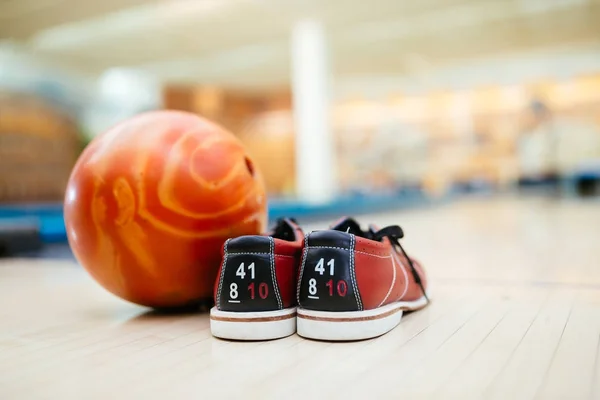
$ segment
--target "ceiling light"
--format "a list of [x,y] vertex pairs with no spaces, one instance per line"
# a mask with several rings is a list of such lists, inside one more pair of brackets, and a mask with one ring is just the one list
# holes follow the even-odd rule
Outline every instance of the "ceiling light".
[[34,48],[42,50],[61,50],[86,46],[95,41],[109,38],[124,37],[133,32],[138,32],[151,29],[155,26],[171,23],[180,23],[184,20],[196,20],[238,3],[238,1],[205,0],[201,1],[185,0],[156,3],[135,7],[77,22],[62,25],[43,31],[34,37],[31,42]]

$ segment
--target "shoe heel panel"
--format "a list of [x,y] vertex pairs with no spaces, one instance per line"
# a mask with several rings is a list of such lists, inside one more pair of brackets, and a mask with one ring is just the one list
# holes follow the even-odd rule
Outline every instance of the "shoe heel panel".
[[281,310],[283,306],[275,274],[274,253],[273,252],[274,244],[271,237],[244,237],[230,240],[224,245],[224,255],[217,287],[216,304],[219,311],[242,312],[253,312]]
[[358,311],[363,310],[356,282],[354,267],[354,250],[355,240],[354,235],[336,231],[320,231],[311,233],[307,237],[302,260],[298,290],[298,303],[301,308],[318,311]]

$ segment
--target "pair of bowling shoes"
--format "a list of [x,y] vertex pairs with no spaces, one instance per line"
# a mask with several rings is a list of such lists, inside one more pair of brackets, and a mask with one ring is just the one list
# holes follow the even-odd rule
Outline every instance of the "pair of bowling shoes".
[[223,257],[214,290],[215,305],[210,312],[211,333],[217,337],[236,340],[265,340],[286,337],[296,332],[303,337],[320,340],[341,341],[366,339],[382,335],[398,326],[404,311],[415,311],[428,305],[427,280],[422,266],[406,254],[399,241],[404,236],[400,226],[390,226],[380,229],[371,224],[366,231],[353,218],[342,218],[326,230],[314,231],[305,235],[294,219],[279,219],[271,231],[263,235],[237,237],[227,240],[223,247]]

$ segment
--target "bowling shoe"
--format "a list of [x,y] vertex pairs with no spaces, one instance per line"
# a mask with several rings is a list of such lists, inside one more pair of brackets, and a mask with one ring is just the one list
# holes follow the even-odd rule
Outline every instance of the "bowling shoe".
[[263,340],[280,338],[296,333],[296,287],[300,257],[302,253],[304,235],[301,229],[293,219],[280,219],[269,233],[262,235],[252,235],[233,238],[226,241],[223,247],[223,256],[215,287],[215,305],[210,312],[210,324],[212,334],[217,337],[238,340]]
[[306,237],[300,269],[298,285],[297,333],[301,336],[315,339],[337,341],[366,339],[382,335],[396,327],[400,322],[403,311],[414,311],[425,307],[429,301],[426,276],[421,265],[406,254],[399,241],[403,236],[402,228],[394,225],[379,229],[372,225],[364,232],[358,223],[350,218],[343,218],[327,230],[310,232]]

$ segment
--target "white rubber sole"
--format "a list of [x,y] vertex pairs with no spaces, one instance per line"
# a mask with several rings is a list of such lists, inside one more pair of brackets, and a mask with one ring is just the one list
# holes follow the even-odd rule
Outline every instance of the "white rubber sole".
[[232,312],[220,311],[214,307],[210,311],[210,323],[211,333],[216,337],[235,340],[268,340],[286,337],[296,332],[296,307],[276,311],[254,312]]
[[403,311],[415,311],[427,305],[427,298],[423,296],[417,300],[409,302],[397,302],[372,310],[349,312],[338,312],[316,311],[298,308],[297,313],[297,332],[300,336],[312,339],[334,341],[347,341],[368,339],[383,335],[393,329],[400,323]]

